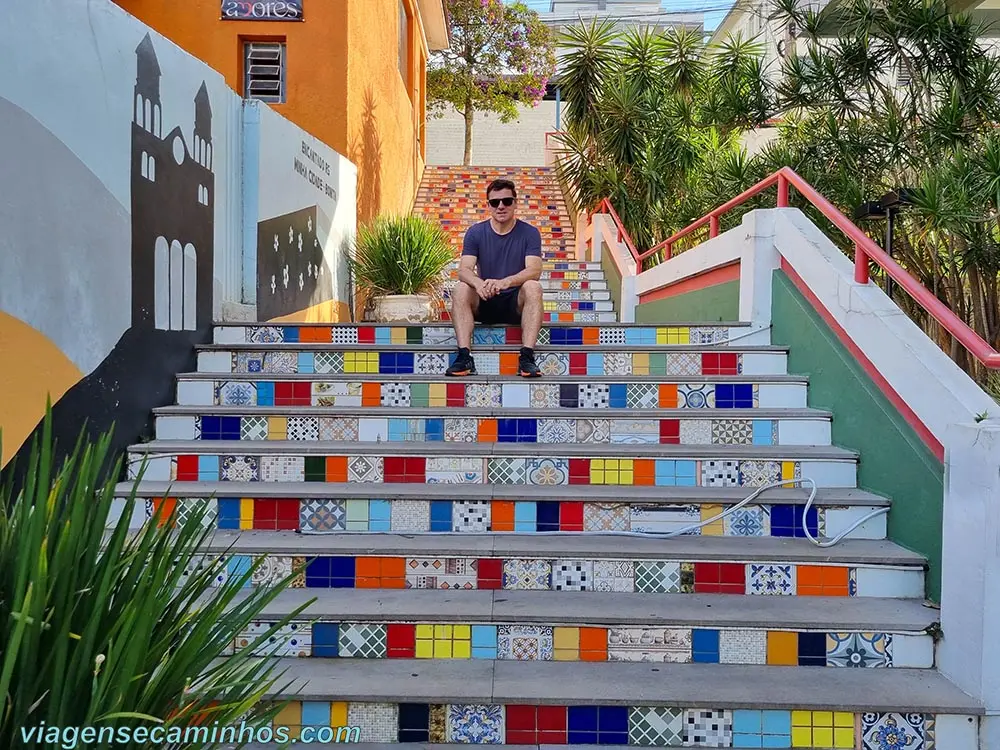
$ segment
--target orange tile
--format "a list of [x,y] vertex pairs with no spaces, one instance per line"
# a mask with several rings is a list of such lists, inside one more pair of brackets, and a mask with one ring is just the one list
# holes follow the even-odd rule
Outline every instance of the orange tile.
[[302,326],[299,330],[299,340],[303,343],[330,343],[332,340],[332,332],[330,327],[319,326],[319,327]]
[[493,500],[491,507],[491,528],[493,532],[505,531],[510,532],[514,531],[515,525],[515,503],[512,501],[500,500]]
[[594,327],[588,327],[583,329],[583,345],[595,345],[599,344],[599,329]]
[[607,629],[603,628],[580,628],[580,661],[607,661]]
[[502,352],[500,355],[500,362],[499,366],[501,375],[516,375],[518,372],[518,367],[519,353],[511,352]]
[[158,511],[161,515],[157,526],[163,526],[170,522],[170,517],[174,514],[176,507],[176,498],[154,498],[153,503],[153,511],[155,515]]
[[376,557],[357,557],[355,564],[355,588],[361,588],[376,589],[381,587],[381,559]]
[[772,631],[767,634],[767,665],[798,666],[798,634],[793,632],[786,632]]
[[496,419],[479,420],[478,427],[478,442],[490,442],[494,443],[498,442],[498,423]]
[[678,399],[677,394],[677,384],[660,384],[659,389],[659,408],[677,408]]
[[331,456],[326,458],[325,467],[326,481],[332,483],[348,483],[348,464],[347,457],[343,456]]
[[400,589],[405,588],[405,558],[399,557],[387,557],[381,559],[381,582],[382,588]]
[[849,596],[849,568],[837,566],[813,566],[799,565],[796,572],[797,584],[797,593],[801,596],[835,596],[844,597]]
[[367,407],[372,406],[377,407],[381,405],[381,383],[364,382],[362,385],[362,405]]
[[573,313],[558,313],[558,320],[562,322],[573,322]]
[[636,459],[633,464],[634,478],[633,485],[638,486],[655,486],[655,459]]

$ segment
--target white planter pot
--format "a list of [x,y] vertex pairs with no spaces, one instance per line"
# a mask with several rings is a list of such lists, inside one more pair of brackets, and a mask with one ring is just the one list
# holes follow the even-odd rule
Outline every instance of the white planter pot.
[[431,297],[423,295],[387,295],[375,299],[375,314],[377,322],[432,322],[435,318]]

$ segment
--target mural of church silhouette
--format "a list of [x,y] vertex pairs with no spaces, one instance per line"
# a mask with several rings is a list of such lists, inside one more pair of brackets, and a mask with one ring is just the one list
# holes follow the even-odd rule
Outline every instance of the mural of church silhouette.
[[161,72],[151,37],[148,32],[136,49],[137,73],[133,102],[131,154],[132,286],[132,327],[174,331],[203,330],[211,325],[213,313],[214,195],[212,114],[208,90],[204,80],[194,96],[194,125],[190,144],[186,142],[181,126],[176,126],[163,136],[163,112],[160,94]]

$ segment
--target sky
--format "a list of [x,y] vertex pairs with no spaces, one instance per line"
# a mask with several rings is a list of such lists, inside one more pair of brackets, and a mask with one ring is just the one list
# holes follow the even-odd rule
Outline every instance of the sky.
[[[712,31],[722,20],[726,14],[727,10],[715,10],[727,4],[724,0],[661,0],[661,7],[666,11],[688,12],[710,7],[714,10],[705,13],[705,31]],[[550,5],[550,0],[521,0],[529,7],[539,12],[548,12]],[[506,0],[507,3],[515,0]]]

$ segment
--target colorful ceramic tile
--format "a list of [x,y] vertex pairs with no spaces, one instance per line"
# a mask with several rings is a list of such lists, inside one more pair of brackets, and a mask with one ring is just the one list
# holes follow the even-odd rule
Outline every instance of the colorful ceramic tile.
[[635,573],[633,561],[617,560],[594,560],[593,565],[593,590],[600,591],[625,592],[632,593],[635,589]]
[[684,713],[683,709],[663,707],[630,707],[629,712],[629,744],[633,745],[657,747],[679,746],[683,743],[684,735]]
[[827,641],[827,662],[828,666],[862,668],[880,668],[892,666],[892,635],[883,633],[828,633],[826,637]]
[[339,627],[338,644],[338,652],[341,657],[365,658],[382,659],[387,657],[387,648],[386,625],[379,623],[341,623]]
[[551,486],[568,484],[569,474],[569,464],[567,459],[555,458],[541,458],[539,459],[528,459],[525,464],[526,480],[527,484]]
[[680,564],[672,561],[657,561],[647,560],[635,562],[635,592],[640,593],[681,593],[681,575]]
[[592,561],[570,560],[554,560],[552,566],[551,589],[559,591],[584,591],[593,589],[593,582],[594,574]]
[[476,744],[502,744],[504,740],[504,731],[503,706],[475,704],[465,705],[453,704],[448,706],[448,741],[453,743]]
[[503,588],[507,590],[547,590],[551,589],[552,567],[550,561],[535,559],[505,559],[503,570]]
[[497,630],[497,658],[502,660],[543,661],[551,661],[553,657],[553,627],[530,625],[500,625]]
[[721,748],[731,747],[733,738],[732,711],[726,710],[686,709],[684,717],[684,746],[691,746]]
[[452,528],[455,532],[478,533],[484,533],[490,530],[490,510],[491,506],[489,501],[456,501],[452,502],[453,522]]
[[[855,747],[855,714],[843,712],[817,711],[793,711],[791,733],[793,747],[817,747],[843,749],[851,749]],[[916,750],[921,745],[912,743],[908,745],[899,745],[909,750]],[[876,746],[880,750],[885,750],[885,746]],[[887,728],[887,736],[893,731]],[[869,750],[868,744],[864,744],[865,750]]]
[[725,629],[719,631],[719,662],[723,664],[750,664],[763,665],[767,663],[767,632],[760,630],[734,629]]
[[359,727],[361,731],[359,741],[369,743],[394,743],[398,741],[398,704],[390,704],[351,702],[348,705],[346,726]]
[[777,596],[792,596],[796,594],[796,566],[792,564],[783,564],[773,563],[759,564],[749,563],[747,567],[746,593],[750,595]]
[[626,504],[584,503],[584,531],[628,531],[631,527],[631,507]]
[[724,520],[725,535],[738,536],[770,536],[770,507],[759,506],[746,506],[729,514]]
[[423,500],[394,500],[391,504],[390,517],[391,531],[396,532],[425,532],[430,530],[430,502]]
[[627,628],[608,628],[608,661],[620,661],[658,663],[690,663],[692,656],[692,629],[683,629],[631,627]]
[[301,499],[300,504],[300,528],[304,530],[325,532],[346,530],[346,505],[343,500],[321,499]]

